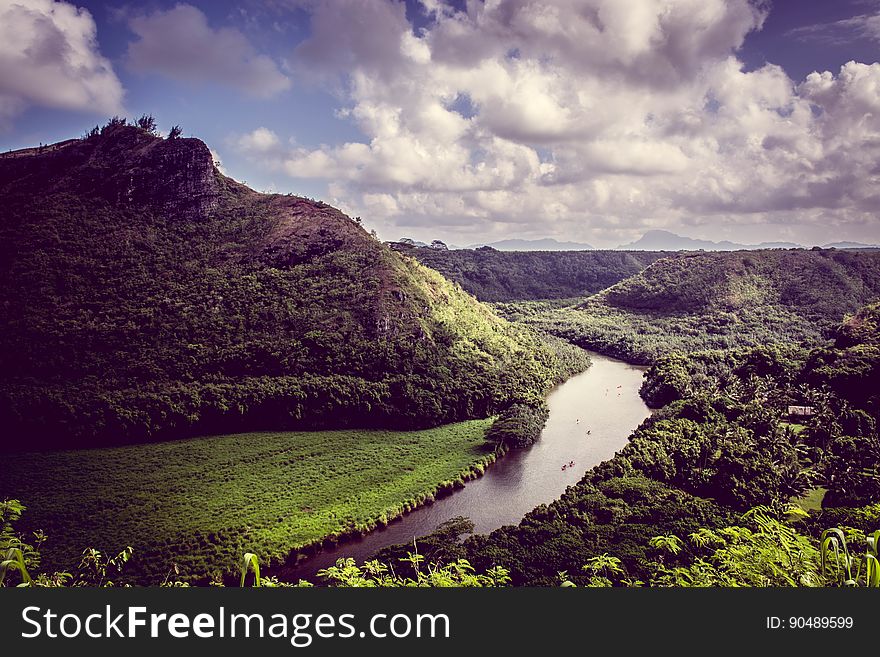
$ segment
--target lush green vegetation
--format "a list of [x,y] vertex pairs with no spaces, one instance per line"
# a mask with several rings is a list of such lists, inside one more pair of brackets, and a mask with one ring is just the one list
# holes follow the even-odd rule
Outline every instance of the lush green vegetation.
[[17,454],[0,469],[0,491],[12,491],[30,507],[17,529],[26,533],[42,529],[48,538],[40,541],[46,569],[72,569],[85,546],[94,546],[106,553],[115,553],[130,545],[138,547],[125,572],[139,582],[160,582],[173,564],[182,581],[201,580],[231,572],[243,551],[256,551],[265,562],[279,562],[296,549],[365,532],[462,484],[464,480],[482,473],[497,456],[483,438],[491,420],[478,420],[413,432],[367,431],[243,434],[104,449]]
[[581,297],[598,292],[641,271],[664,254],[642,251],[499,251],[490,247],[451,250],[417,247],[395,242],[393,247],[458,283],[479,300],[493,302]]
[[549,408],[545,405],[540,406],[520,404],[514,404],[501,414],[486,433],[486,439],[501,446],[510,447],[526,447],[535,443],[540,437],[541,432],[549,416]]
[[[12,585],[48,588],[71,587],[113,587],[125,583],[128,568],[135,551],[130,545],[115,556],[106,555],[92,547],[84,550],[76,567],[62,571],[52,571],[41,567],[40,548],[45,537],[42,533],[35,533],[36,545],[28,541],[12,525],[21,518],[24,507],[18,500],[1,500],[0,505],[0,587]],[[338,587],[492,587],[507,585],[510,580],[508,572],[499,565],[479,574],[464,558],[446,564],[426,563],[423,556],[414,551],[404,558],[413,572],[413,576],[399,575],[393,566],[374,560],[359,566],[351,559],[339,559],[337,564],[318,572],[327,585]],[[260,561],[257,553],[245,552],[238,561],[240,569],[239,586],[270,587],[313,586],[310,582],[301,580],[295,584],[280,581],[272,576],[261,575]],[[172,566],[161,581],[151,583],[164,587],[188,587],[188,582],[180,579],[177,567]],[[222,586],[224,581],[219,580],[211,584]]]
[[785,342],[808,345],[821,345],[842,316],[880,297],[880,251],[773,250],[748,252],[675,254],[657,261],[639,273],[581,302],[566,307],[556,303],[496,304],[500,313],[584,347],[640,364],[649,364],[668,353],[755,346]]
[[[451,521],[417,543],[417,555],[410,544],[385,549],[376,560],[359,567],[347,559],[321,573],[333,584],[346,586],[499,584],[538,585],[630,586],[880,586],[878,547],[880,540],[880,441],[877,430],[880,407],[880,306],[866,306],[836,329],[834,343],[810,350],[793,346],[711,351],[663,357],[648,372],[642,394],[664,405],[634,433],[628,445],[610,460],[591,471],[557,501],[531,511],[519,525],[460,541],[474,526],[465,519]],[[788,406],[810,406],[810,415],[789,417]],[[26,550],[6,560],[27,566]]]
[[146,130],[116,123],[60,148],[27,156],[0,158],[0,304],[7,319],[0,327],[0,416],[10,449],[108,443],[231,431],[358,427],[417,428],[492,415],[513,403],[537,403],[567,367],[530,329],[512,326],[438,274],[380,244],[351,219],[324,204],[297,197],[258,194],[218,173],[206,145],[194,139],[159,139]]
[[[879,531],[867,536],[862,532],[834,528],[824,531],[817,540],[799,531],[796,520],[806,514],[796,508],[789,509],[786,518],[762,506],[743,515],[737,524],[715,530],[704,528],[692,533],[684,540],[672,534],[655,536],[647,542],[651,555],[645,569],[651,573],[648,585],[665,587],[780,587],[855,586],[880,587],[880,570],[877,559]],[[592,558],[581,569],[588,587],[640,586],[646,582],[633,579],[620,559],[606,553]],[[559,573],[565,584],[573,584],[564,573]],[[855,550],[858,545],[864,546],[862,554]]]
[[[835,344],[811,349],[788,346],[701,352],[686,356],[675,354],[660,359],[647,375],[642,394],[663,407],[643,423],[618,455],[591,471],[557,501],[530,512],[519,525],[457,542],[461,529],[428,540],[426,552],[437,552],[449,559],[466,558],[479,569],[501,564],[510,569],[513,584],[550,585],[558,582],[560,572],[577,585],[596,584],[597,572],[588,568],[598,556],[609,555],[618,560],[619,578],[598,574],[616,584],[641,581],[661,585],[799,585],[831,583],[831,571],[822,564],[822,550],[832,549],[821,532],[830,525],[842,529],[836,552],[843,555],[842,540],[877,551],[873,533],[880,524],[880,443],[877,430],[880,407],[880,342],[876,329],[880,305],[866,307],[837,328]],[[820,510],[791,514],[792,502],[802,501],[820,487],[827,490]],[[791,421],[787,406],[810,406],[813,414]],[[796,553],[803,557],[785,571],[783,557]],[[384,551],[385,559],[401,558],[403,546]],[[870,559],[864,557],[859,576],[866,584]]]
[[[743,514],[740,524],[713,530],[704,527],[690,534],[687,542],[672,534],[654,536],[646,542],[652,557],[645,565],[652,575],[648,582],[632,577],[621,559],[606,553],[592,557],[580,568],[587,587],[636,586],[835,586],[880,588],[880,529],[870,534],[833,527],[822,532],[817,542],[762,506]],[[454,557],[436,550],[438,543],[459,552],[458,535],[473,528],[461,517],[447,523],[421,542],[434,550],[430,559],[415,548],[402,557],[394,558],[394,549],[384,551],[389,563],[376,559],[359,566],[351,559],[343,559],[318,573],[327,585],[338,587],[504,587],[512,581],[508,569],[494,565],[481,574],[466,558]],[[113,558],[93,548],[84,549],[78,566],[70,571],[51,571],[40,568],[40,546],[44,536],[35,532],[36,547],[14,531],[12,523],[19,519],[24,508],[18,500],[4,500],[0,506],[0,586],[14,584],[33,587],[111,587],[118,584],[135,551],[128,546]],[[270,587],[313,586],[303,579],[294,584],[262,575],[258,555],[247,551],[239,561],[240,571],[239,586]],[[165,587],[187,586],[173,566],[159,585]],[[557,572],[558,583],[564,587],[577,586],[566,571]],[[788,509],[789,516],[805,516],[805,512],[794,506]],[[680,564],[681,553],[696,553],[690,561]],[[864,546],[864,553],[859,553],[859,540]]]
[[330,586],[343,587],[432,587],[436,588],[459,587],[480,588],[505,586],[510,583],[509,572],[503,566],[492,566],[483,573],[479,573],[465,558],[445,563],[434,563],[426,562],[425,557],[416,553],[410,553],[403,560],[411,567],[412,575],[399,574],[394,564],[386,564],[374,559],[359,566],[351,559],[339,560],[336,565],[318,572]]

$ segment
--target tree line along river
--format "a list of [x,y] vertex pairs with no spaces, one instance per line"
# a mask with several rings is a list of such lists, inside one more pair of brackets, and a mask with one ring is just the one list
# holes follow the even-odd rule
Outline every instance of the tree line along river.
[[523,516],[537,506],[557,499],[567,487],[576,483],[587,470],[610,458],[627,443],[629,435],[651,412],[638,394],[645,369],[591,352],[592,367],[556,387],[548,397],[549,418],[538,442],[530,448],[513,451],[490,467],[484,476],[467,483],[464,488],[427,506],[415,510],[384,528],[355,541],[341,543],[333,548],[324,550],[299,563],[280,567],[278,575],[289,582],[302,578],[315,581],[317,571],[333,564],[341,557],[353,557],[359,562],[368,559],[379,550],[390,545],[411,542],[414,538],[428,534],[443,522],[458,516],[469,517],[475,526],[474,533],[488,533],[504,525],[517,524]]

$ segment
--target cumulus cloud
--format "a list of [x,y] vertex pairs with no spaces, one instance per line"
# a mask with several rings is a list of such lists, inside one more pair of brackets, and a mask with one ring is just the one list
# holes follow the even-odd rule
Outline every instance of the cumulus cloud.
[[122,111],[124,91],[109,61],[100,54],[96,38],[96,25],[90,13],[69,3],[50,0],[0,0],[0,123],[7,121],[31,105],[75,110],[98,111],[110,114]]
[[229,86],[259,97],[271,97],[289,88],[291,83],[271,58],[258,52],[240,31],[230,28],[211,28],[203,12],[191,5],[179,4],[170,10],[132,16],[127,23],[137,38],[128,48],[127,61],[134,71],[156,73],[179,81],[200,83],[206,81]]
[[[425,29],[414,31],[400,2],[308,1],[313,32],[296,50],[295,64],[321,76],[344,95],[343,115],[357,124],[365,140],[316,148],[280,147],[276,136],[264,162],[294,177],[328,180],[333,202],[373,222],[391,237],[400,233],[452,235],[458,241],[497,235],[554,236],[619,243],[646,228],[679,226],[777,224],[781,232],[797,225],[862,224],[876,221],[880,167],[880,64],[848,63],[836,72],[818,72],[796,83],[774,64],[748,72],[736,55],[748,32],[760,29],[769,11],[764,3],[745,0],[565,0],[498,0],[469,4],[463,12],[436,1],[422,3],[431,20]],[[259,155],[263,141],[254,139],[237,142],[238,149]]]
[[259,127],[249,133],[233,138],[233,145],[239,150],[252,154],[265,154],[275,150],[280,146],[280,141],[277,135],[272,131],[264,127]]
[[299,3],[311,11],[311,36],[297,47],[298,61],[307,66],[299,68],[301,73],[338,74],[365,66],[375,73],[390,77],[397,70],[402,56],[398,44],[410,30],[403,3],[381,0],[377,2],[354,0],[313,0]]

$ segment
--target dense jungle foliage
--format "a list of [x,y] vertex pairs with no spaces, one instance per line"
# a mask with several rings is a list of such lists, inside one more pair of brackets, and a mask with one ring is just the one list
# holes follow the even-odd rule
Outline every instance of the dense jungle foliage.
[[493,302],[581,297],[598,292],[641,271],[664,254],[655,252],[633,251],[500,251],[490,247],[448,250],[413,246],[402,243],[392,243],[393,248],[413,257],[423,264],[439,272],[482,301]]
[[291,196],[258,194],[217,172],[207,147],[197,139],[160,139],[146,130],[116,122],[59,148],[24,155],[6,154],[0,160],[0,304],[7,319],[0,328],[0,416],[9,449],[96,444],[244,430],[361,427],[415,428],[492,415],[515,403],[539,403],[548,387],[587,363],[570,348],[562,360],[530,329],[509,325],[454,284],[375,240],[351,219],[325,204]]
[[668,353],[756,346],[780,342],[819,346],[832,332],[839,318],[880,297],[880,251],[819,250],[774,250],[720,253],[703,252],[672,255],[657,261],[641,272],[579,303],[563,304],[558,302],[500,303],[494,306],[504,316],[549,332],[584,347],[640,364],[649,364]]
[[[878,550],[875,531],[880,524],[880,442],[877,429],[880,418],[880,305],[871,305],[850,317],[834,332],[835,343],[812,349],[788,345],[671,355],[659,360],[647,374],[642,394],[663,407],[641,425],[618,455],[592,470],[557,501],[531,511],[517,527],[503,527],[488,536],[474,536],[460,544],[449,536],[434,536],[425,543],[428,558],[436,552],[446,559],[466,558],[479,569],[502,563],[509,570],[514,585],[554,585],[563,571],[570,582],[590,586],[598,575],[617,585],[639,581],[662,585],[807,585],[825,582],[818,566],[824,528],[837,525],[848,544]],[[406,545],[384,551],[384,559],[399,558]],[[811,510],[789,514],[792,502]],[[803,555],[795,567],[781,560]],[[809,407],[807,416],[789,406]],[[611,557],[614,568],[599,567]],[[817,509],[811,501],[824,496]],[[457,538],[466,528],[450,532]]]

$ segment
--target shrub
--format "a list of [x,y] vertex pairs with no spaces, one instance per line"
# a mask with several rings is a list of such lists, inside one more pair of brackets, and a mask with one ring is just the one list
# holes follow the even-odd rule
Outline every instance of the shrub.
[[549,415],[549,410],[545,403],[533,405],[518,403],[512,405],[499,416],[486,433],[486,440],[501,445],[508,447],[520,448],[530,446],[538,440]]

